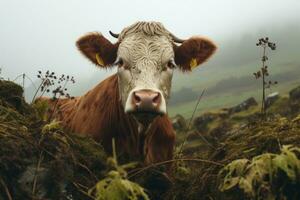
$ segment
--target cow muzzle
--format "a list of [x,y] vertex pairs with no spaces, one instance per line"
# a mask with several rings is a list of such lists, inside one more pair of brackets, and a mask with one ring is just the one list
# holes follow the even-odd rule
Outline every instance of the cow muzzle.
[[150,89],[142,89],[138,90],[132,91],[128,97],[127,102],[127,108],[125,108],[125,112],[134,114],[138,118],[150,118],[154,117],[158,115],[164,115],[166,112],[165,106],[166,107],[164,99],[162,95],[159,91],[155,91]]
[[161,103],[161,96],[159,92],[157,92],[149,90],[141,90],[133,92],[132,99],[132,103],[138,112],[148,112],[153,113],[157,113]]

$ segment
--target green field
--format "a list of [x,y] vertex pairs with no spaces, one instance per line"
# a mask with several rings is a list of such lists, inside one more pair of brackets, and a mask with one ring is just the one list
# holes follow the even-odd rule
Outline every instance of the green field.
[[[178,83],[174,84],[174,89],[175,91],[183,85],[189,86],[200,95],[204,88],[208,91],[215,86],[218,82],[231,77],[252,77],[252,73],[259,68],[255,66],[255,64],[259,66],[259,61],[255,63],[251,63],[237,68],[229,68],[221,72],[220,73],[217,69],[214,74],[210,69],[210,79],[207,79],[206,71],[199,71],[195,73],[197,74],[182,75],[178,77]],[[260,86],[256,87],[252,86],[246,87],[240,87],[237,85],[233,88],[229,88],[222,92],[211,95],[204,94],[197,109],[196,115],[211,110],[228,107],[241,103],[244,100],[250,97],[254,97],[259,103],[261,100],[261,90]],[[279,84],[267,90],[267,94],[274,92],[278,92],[282,95],[286,94],[293,88],[300,85],[300,64],[296,60],[298,59],[288,58],[283,59],[288,61],[278,60],[274,59],[273,63],[274,63],[270,70],[271,75],[269,79],[273,80],[273,77],[279,77],[284,74],[287,74],[283,81],[279,81]],[[197,99],[173,105],[169,105],[169,114],[171,117],[177,114],[181,114],[186,118],[190,118],[197,102]],[[255,80],[253,76],[253,82],[261,81],[259,80]]]

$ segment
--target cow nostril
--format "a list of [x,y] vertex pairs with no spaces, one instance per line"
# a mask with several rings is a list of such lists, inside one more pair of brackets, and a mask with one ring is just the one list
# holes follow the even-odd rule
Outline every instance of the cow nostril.
[[158,104],[160,103],[160,98],[161,100],[160,95],[158,92],[156,95],[152,100],[153,103]]
[[139,97],[134,91],[134,99],[135,103],[140,103],[141,101],[140,95]]

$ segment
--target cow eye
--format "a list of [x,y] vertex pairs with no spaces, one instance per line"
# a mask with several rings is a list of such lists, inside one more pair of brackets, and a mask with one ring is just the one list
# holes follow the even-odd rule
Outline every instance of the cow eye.
[[125,62],[122,58],[117,58],[119,59],[115,62],[115,66],[116,65],[120,68],[124,68],[125,70],[129,70],[129,66],[127,62],[126,64],[126,60]]
[[171,69],[174,69],[176,66],[175,62],[173,61],[175,60],[171,60],[167,63],[167,67]]
[[124,64],[124,63],[123,59],[119,58],[116,63],[117,66],[118,64],[118,67],[122,67]]

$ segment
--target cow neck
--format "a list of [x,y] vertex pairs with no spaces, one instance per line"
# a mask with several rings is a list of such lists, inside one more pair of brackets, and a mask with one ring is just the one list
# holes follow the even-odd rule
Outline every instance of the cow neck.
[[150,138],[152,134],[150,130],[152,125],[152,122],[148,125],[143,125],[136,120],[135,117],[130,114],[126,114],[122,105],[119,94],[118,81],[117,73],[115,74],[105,80],[104,83],[105,87],[101,87],[102,97],[103,102],[99,104],[98,111],[100,115],[99,117],[103,120],[101,124],[101,129],[104,134],[102,139],[104,145],[106,149],[111,150],[111,139],[114,138],[116,139],[116,145],[118,151],[118,146],[122,146],[122,149],[124,149],[125,153],[131,154],[134,158],[142,158],[145,153],[144,143]]
[[115,115],[113,116],[112,117],[113,121],[106,123],[109,124],[112,122],[116,123],[111,125],[110,127],[109,125],[109,129],[114,131],[117,135],[114,137],[119,138],[117,143],[123,147],[124,147],[126,152],[130,154],[132,154],[132,152],[135,152],[133,156],[139,157],[144,154],[143,153],[145,136],[146,136],[144,129],[139,123],[131,114],[127,114],[124,112],[124,108],[121,102],[119,94],[118,82],[118,78],[116,74],[112,76],[113,83],[112,85],[113,87],[112,98],[116,98],[112,101],[115,101],[117,105],[115,106],[114,110],[111,111],[110,115]]

